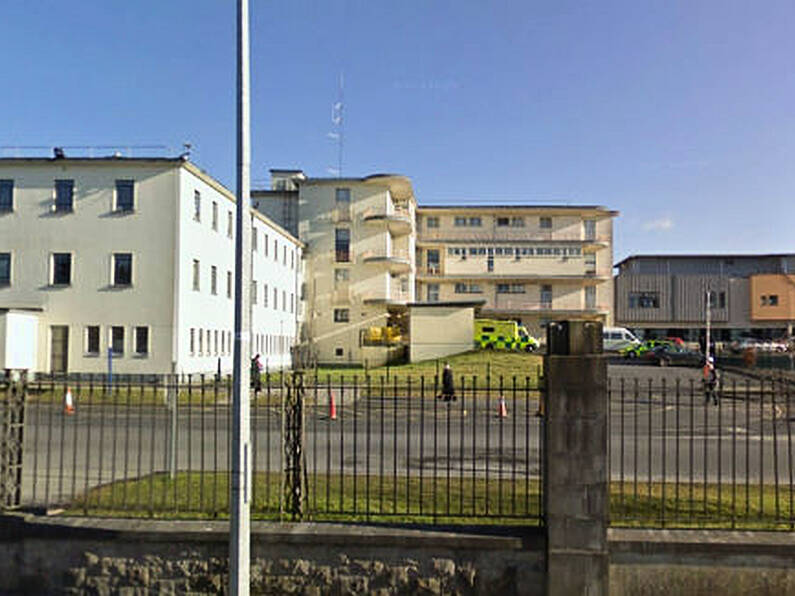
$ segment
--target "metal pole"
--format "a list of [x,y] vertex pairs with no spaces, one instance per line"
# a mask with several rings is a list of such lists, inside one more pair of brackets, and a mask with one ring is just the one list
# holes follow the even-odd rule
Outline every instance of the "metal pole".
[[710,330],[711,332],[710,325],[711,306],[710,304],[711,294],[710,290],[706,290],[706,336],[705,351],[705,355],[707,362],[709,362],[710,352]]
[[232,596],[249,594],[250,560],[250,498],[251,494],[250,445],[250,374],[248,363],[250,352],[250,333],[251,237],[249,207],[250,185],[250,121],[249,98],[249,19],[248,0],[238,0],[237,5],[237,188],[235,256],[234,346],[233,369],[233,412],[232,463],[230,497],[229,592]]

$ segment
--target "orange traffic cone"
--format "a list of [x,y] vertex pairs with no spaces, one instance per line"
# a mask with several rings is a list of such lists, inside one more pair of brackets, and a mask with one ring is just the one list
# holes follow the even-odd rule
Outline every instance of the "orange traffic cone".
[[67,386],[66,390],[64,402],[64,413],[68,415],[74,415],[75,411],[72,394],[70,388]]
[[504,396],[501,395],[499,399],[497,417],[500,418],[507,418],[508,416],[507,408]]
[[329,420],[337,420],[337,415],[335,398],[332,390],[330,393],[330,401]]

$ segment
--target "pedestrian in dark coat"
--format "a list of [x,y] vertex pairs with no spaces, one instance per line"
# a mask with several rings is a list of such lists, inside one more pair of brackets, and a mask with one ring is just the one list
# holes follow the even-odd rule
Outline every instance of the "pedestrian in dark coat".
[[442,392],[441,396],[444,401],[455,401],[456,399],[454,384],[454,379],[452,369],[449,363],[445,363],[442,376]]

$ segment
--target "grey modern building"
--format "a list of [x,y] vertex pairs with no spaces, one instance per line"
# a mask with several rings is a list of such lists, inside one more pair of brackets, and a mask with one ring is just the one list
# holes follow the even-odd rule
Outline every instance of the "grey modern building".
[[730,341],[745,335],[770,338],[792,334],[795,317],[795,254],[745,255],[640,255],[628,257],[616,265],[618,272],[615,278],[615,320],[617,325],[629,328],[644,337],[677,336],[695,342],[703,336],[706,324],[707,291],[710,296],[710,319],[716,341]]

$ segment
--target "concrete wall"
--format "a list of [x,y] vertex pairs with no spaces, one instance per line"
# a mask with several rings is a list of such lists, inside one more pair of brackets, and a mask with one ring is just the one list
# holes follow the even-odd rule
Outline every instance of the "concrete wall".
[[474,308],[470,306],[466,307],[454,306],[411,306],[410,311],[410,362],[416,362],[468,351],[473,349],[474,315]]

